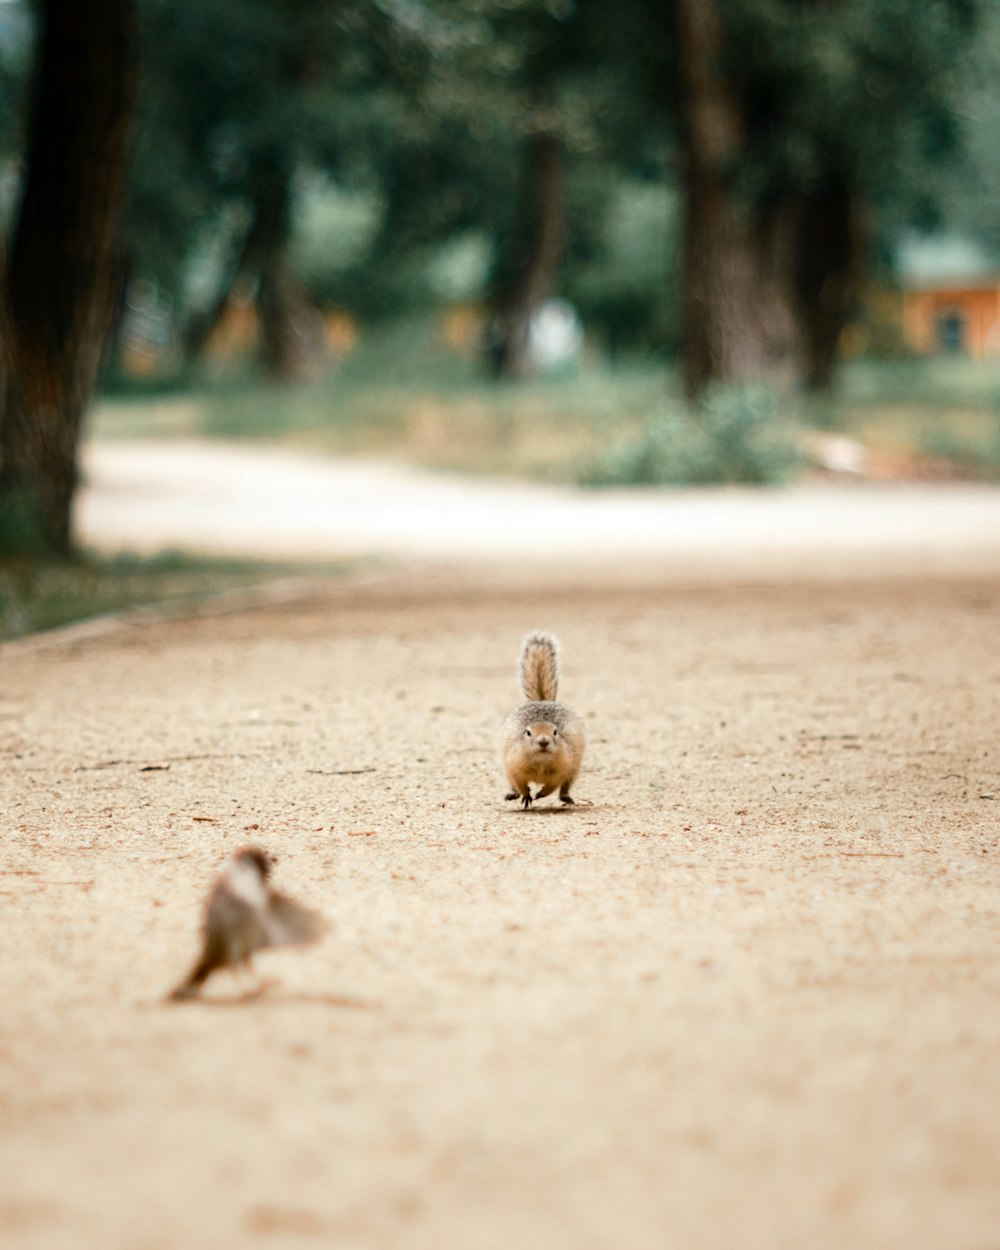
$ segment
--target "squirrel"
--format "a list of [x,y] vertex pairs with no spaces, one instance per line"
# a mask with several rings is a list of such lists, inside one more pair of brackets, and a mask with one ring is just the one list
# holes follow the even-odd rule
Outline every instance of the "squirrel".
[[[574,803],[570,790],[579,772],[585,745],[584,727],[580,718],[567,704],[557,701],[559,669],[559,643],[552,634],[534,631],[523,639],[518,666],[521,686],[527,701],[513,710],[504,720],[502,734],[502,763],[511,788],[504,801],[519,799],[526,810],[534,801],[558,790],[563,805]],[[529,783],[534,783],[541,788],[532,796]]]

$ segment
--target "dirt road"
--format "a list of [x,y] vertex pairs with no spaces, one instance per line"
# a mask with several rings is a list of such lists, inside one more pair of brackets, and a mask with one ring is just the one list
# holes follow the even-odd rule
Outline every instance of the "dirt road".
[[169,547],[222,554],[308,559],[366,555],[445,560],[535,560],[534,575],[557,573],[565,563],[618,562],[622,554],[688,564],[697,576],[705,569],[775,568],[832,565],[850,570],[911,567],[921,570],[1000,564],[1000,490],[975,484],[870,483],[808,484],[780,491],[728,488],[691,491],[632,490],[594,491],[440,473],[381,462],[323,457],[277,446],[175,441],[92,442],[86,450],[86,482],[78,512],[83,541],[102,548],[128,547],[141,552]]
[[[160,1250],[324,1246],[358,1250],[988,1250],[1000,1247],[1000,945],[998,530],[967,546],[955,539],[886,547],[785,550],[779,569],[760,545],[737,560],[645,550],[640,560],[548,566],[559,535],[548,534],[519,566],[424,567],[241,612],[0,648],[0,789],[6,814],[0,875],[0,935],[4,957],[0,1084],[0,1226],[17,1250]],[[221,977],[202,1005],[162,1006],[162,996],[194,957],[199,899],[223,854],[251,838],[275,849],[279,885],[328,914],[332,931],[320,947],[262,957],[265,993],[247,1002]],[[564,695],[585,715],[590,740],[576,809],[508,810],[494,762],[497,723],[516,699],[512,666],[521,633],[538,625],[559,633],[565,649]]]

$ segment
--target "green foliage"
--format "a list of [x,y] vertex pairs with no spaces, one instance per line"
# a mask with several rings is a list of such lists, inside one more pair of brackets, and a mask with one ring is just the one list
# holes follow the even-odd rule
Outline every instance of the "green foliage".
[[[521,142],[540,123],[557,133],[569,160],[568,259],[563,292],[580,305],[587,325],[614,351],[677,346],[675,189],[662,180],[669,146],[671,50],[655,0],[426,0],[422,2],[346,0],[334,7],[278,0],[141,0],[147,51],[132,214],[132,251],[137,270],[165,286],[183,320],[190,302],[209,307],[250,228],[251,175],[262,153],[290,173],[296,199],[293,268],[314,298],[378,318],[435,303],[441,294],[432,277],[443,247],[459,237],[486,248],[485,269],[496,269],[514,239]],[[904,219],[928,219],[948,197],[941,159],[960,144],[969,33],[983,0],[839,0],[838,4],[794,3],[790,0],[734,0],[722,8],[731,27],[732,80],[748,102],[751,150],[736,175],[745,195],[760,202],[793,184],[810,196],[840,179],[877,204],[883,236]],[[983,131],[982,153],[997,152],[995,124]]]
[[953,175],[941,177],[941,217],[950,228],[977,239],[988,247],[995,257],[1000,258],[1000,96],[996,90],[1000,77],[1000,5],[984,6],[981,23],[970,57],[966,59],[956,101],[965,145],[962,163]]
[[581,475],[581,483],[594,486],[655,485],[702,485],[732,483],[771,485],[785,481],[800,464],[800,456],[789,430],[780,427],[776,394],[762,387],[717,386],[706,390],[695,409],[667,402],[649,418],[637,436],[613,448],[599,463],[589,466]]
[[33,10],[27,3],[12,2],[0,5],[0,157],[18,156],[22,140],[31,47],[33,39]]
[[[333,177],[342,188],[379,205],[380,238],[367,259],[380,263],[388,250],[397,258],[411,240],[423,244],[461,221],[468,190],[455,197],[456,170],[468,170],[478,147],[495,141],[503,126],[493,110],[486,110],[492,129],[488,135],[470,133],[454,124],[466,103],[456,99],[456,65],[469,61],[469,18],[459,9],[458,20],[438,18],[430,6],[347,0],[336,6],[316,6],[305,0],[220,0],[208,6],[197,0],[142,0],[146,59],[133,194],[132,247],[141,271],[162,284],[183,305],[186,261],[207,241],[222,254],[221,270],[233,265],[253,222],[253,208],[261,176],[289,181],[297,196],[316,181],[300,177],[313,171]],[[461,174],[463,183],[482,196],[482,179]],[[481,113],[489,85],[480,74],[477,101]],[[419,194],[422,186],[437,190],[432,200]],[[449,204],[443,215],[427,208]]]
[[[558,130],[575,174],[590,169],[612,188],[622,168],[662,171],[664,105],[660,82],[663,42],[644,36],[658,14],[651,0],[612,5],[602,0],[454,0],[421,2],[346,0],[334,7],[269,0],[216,0],[141,0],[147,51],[132,201],[131,250],[136,273],[153,279],[172,300],[179,319],[211,306],[235,267],[253,221],[253,169],[270,168],[276,178],[289,176],[295,199],[292,267],[314,299],[380,318],[437,302],[456,274],[455,258],[441,252],[461,239],[478,272],[459,297],[483,297],[484,277],[509,240],[516,220],[516,187],[522,142],[541,122]],[[628,277],[599,296],[600,330],[620,311],[629,343],[649,334]],[[570,252],[584,259],[602,249],[580,200],[569,205]],[[662,300],[647,320],[659,325]]]
[[[579,306],[589,335],[614,353],[675,350],[680,337],[678,257],[684,174],[670,160],[672,51],[658,0],[343,0],[330,7],[292,0],[139,0],[145,57],[130,222],[130,271],[154,279],[171,303],[181,329],[192,311],[209,308],[231,274],[253,223],[253,183],[264,168],[287,176],[294,200],[291,267],[315,301],[383,320],[455,299],[484,299],[488,278],[514,229],[519,155],[524,138],[542,124],[557,133],[567,158],[569,239],[562,291]],[[981,194],[950,188],[943,161],[969,129],[981,172],[997,166],[995,72],[1000,60],[1000,17],[982,0],[840,0],[834,4],[781,0],[719,0],[731,33],[732,81],[748,101],[749,156],[732,175],[749,200],[775,199],[790,182],[809,197],[836,175],[876,203],[883,232],[940,209],[1000,240],[994,178],[983,175]],[[17,147],[18,92],[24,84],[27,42],[21,38],[0,44],[0,138],[7,151]],[[1,7],[30,31],[30,3]],[[971,62],[967,52],[977,17],[980,33]]]
[[628,180],[617,185],[602,207],[601,221],[595,232],[598,239],[589,258],[575,260],[569,267],[566,295],[576,304],[588,329],[597,333],[613,357],[622,352],[664,353],[676,349],[679,338],[677,253],[678,249],[677,196],[661,184]]
[[380,220],[382,208],[378,197],[369,192],[354,192],[340,188],[328,178],[317,175],[307,180],[300,194],[296,208],[290,257],[294,269],[303,279],[311,295],[319,304],[327,306],[353,306],[358,274]]
[[925,0],[917,6],[909,0],[841,0],[837,3],[792,3],[788,0],[733,0],[726,13],[731,24],[729,72],[748,105],[754,158],[739,175],[748,196],[761,201],[789,186],[821,191],[833,178],[857,189],[878,209],[881,231],[892,231],[902,220],[924,225],[938,219],[949,161],[961,150],[962,128],[957,109],[970,65],[970,49],[978,18],[989,8],[979,0]]

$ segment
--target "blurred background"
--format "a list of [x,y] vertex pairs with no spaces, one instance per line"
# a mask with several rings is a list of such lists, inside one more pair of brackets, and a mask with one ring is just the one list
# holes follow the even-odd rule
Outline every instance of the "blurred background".
[[9,257],[4,284],[5,396],[0,429],[0,610],[7,635],[58,618],[25,607],[45,570],[81,559],[73,520],[81,447],[133,440],[236,440],[588,486],[779,484],[814,474],[879,479],[996,479],[1000,461],[1000,8],[987,0],[221,0],[6,1],[0,4],[0,204]]

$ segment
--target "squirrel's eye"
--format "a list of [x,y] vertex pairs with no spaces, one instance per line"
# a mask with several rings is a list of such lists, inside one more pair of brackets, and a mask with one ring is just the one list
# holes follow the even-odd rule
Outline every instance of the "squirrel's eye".
[[526,728],[524,732],[525,737],[531,739],[532,735],[530,728]]
[[554,740],[558,736],[558,732],[557,728],[553,728],[552,732],[552,736]]

